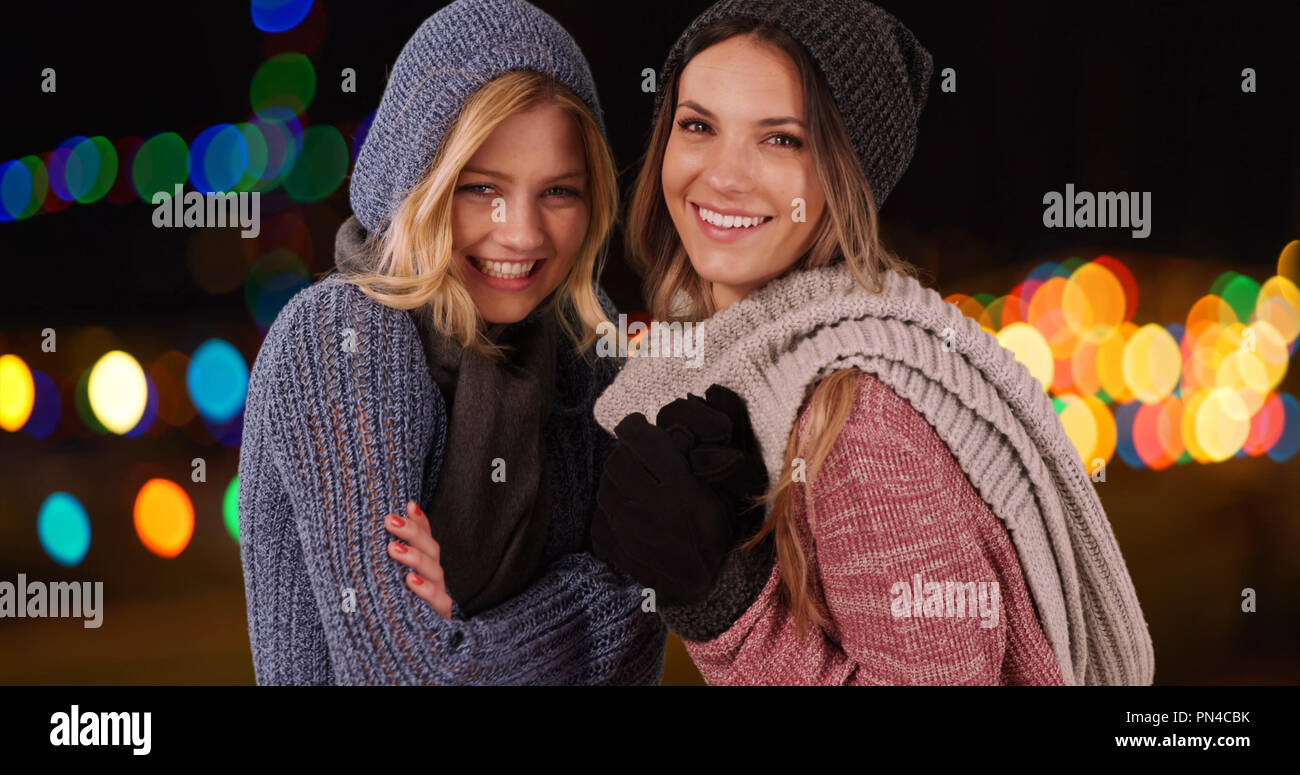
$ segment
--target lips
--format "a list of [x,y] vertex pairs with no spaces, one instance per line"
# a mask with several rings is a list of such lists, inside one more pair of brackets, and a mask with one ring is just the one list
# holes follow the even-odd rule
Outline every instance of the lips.
[[773,216],[736,210],[721,210],[690,202],[690,207],[702,232],[713,240],[723,242],[731,242],[742,239],[757,232],[773,220]]
[[492,259],[466,255],[466,262],[481,280],[494,289],[508,291],[520,290],[531,285],[548,259],[543,258],[533,259]]

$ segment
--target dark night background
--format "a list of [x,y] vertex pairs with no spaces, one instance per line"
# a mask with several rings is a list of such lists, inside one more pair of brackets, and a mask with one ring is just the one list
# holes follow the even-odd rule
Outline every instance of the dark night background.
[[[1006,293],[1041,261],[1110,254],[1132,268],[1140,289],[1137,323],[1180,321],[1221,272],[1232,269],[1262,281],[1275,272],[1279,250],[1300,235],[1300,53],[1295,16],[1279,3],[879,2],[911,28],[935,58],[935,72],[913,163],[881,213],[887,245],[923,269],[942,294]],[[236,470],[237,448],[201,449],[198,432],[139,439],[94,436],[71,423],[56,437],[39,441],[13,432],[0,437],[0,577],[103,579],[109,603],[100,631],[64,619],[0,621],[0,683],[235,683],[252,681],[238,551],[220,523],[220,491]],[[304,50],[319,76],[309,121],[340,127],[349,143],[359,121],[379,104],[386,66],[438,3],[318,2],[302,28],[322,35],[314,51],[253,28],[246,3],[156,3],[8,6],[0,33],[5,115],[0,161],[49,150],[71,135],[118,137],[174,130],[188,141],[209,125],[247,120],[249,78],[263,60],[280,51]],[[1131,570],[1156,646],[1156,683],[1300,683],[1300,462],[1261,458],[1136,472],[1117,462],[1099,491]],[[151,204],[100,201],[1,225],[0,350],[37,360],[42,327],[104,326],[143,362],[170,347],[187,353],[210,336],[225,336],[252,364],[260,339],[238,290],[211,296],[192,282],[184,258],[190,230],[151,228]],[[629,185],[649,127],[653,95],[641,92],[642,68],[654,68],[704,2],[536,2],[570,30],[590,60],[624,183]],[[198,523],[189,549],[172,561],[143,549],[131,526],[129,504],[145,473],[183,482],[194,501]],[[1069,183],[1084,191],[1152,191],[1151,235],[1134,240],[1127,229],[1045,229],[1042,196]],[[63,570],[43,554],[33,529],[36,510],[49,491],[75,488],[92,515],[93,545],[80,567]],[[346,183],[324,202],[299,206],[312,234],[308,263],[313,279],[332,267],[333,231],[348,213]],[[637,283],[614,240],[603,283],[622,310],[641,309]],[[699,681],[678,642],[670,648],[666,683]],[[189,459],[209,455],[208,485],[188,483]],[[358,71],[356,94],[340,93],[338,72],[348,66]],[[49,66],[58,72],[58,93],[41,93],[39,72]],[[1239,611],[1244,586],[1258,590],[1259,612]],[[938,72],[956,69],[957,93],[940,93]],[[1258,92],[1240,92],[1243,67],[1255,68]],[[1279,389],[1296,393],[1298,379],[1290,372]]]

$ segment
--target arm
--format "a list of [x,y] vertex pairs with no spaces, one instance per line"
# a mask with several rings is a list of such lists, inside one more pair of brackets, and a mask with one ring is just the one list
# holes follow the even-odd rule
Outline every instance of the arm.
[[1006,616],[1000,598],[985,598],[997,611],[997,627],[981,627],[977,617],[895,617],[892,606],[899,581],[911,585],[913,574],[921,572],[924,581],[995,582],[998,577],[973,527],[967,489],[954,485],[953,474],[963,476],[928,423],[891,389],[873,377],[861,377],[854,407],[822,469],[808,487],[796,482],[804,508],[799,515],[806,548],[811,541],[810,567],[817,571],[810,587],[830,619],[823,627],[813,627],[802,642],[795,637],[793,615],[780,597],[781,571],[774,567],[755,602],[725,631],[708,641],[685,641],[688,649],[709,683],[847,684],[851,685],[999,683],[1006,640]]
[[[625,638],[641,618],[638,592],[577,554],[560,557],[528,591],[469,621],[445,620],[404,586],[404,568],[387,556],[383,516],[402,512],[406,499],[420,501],[426,455],[444,437],[445,409],[425,365],[419,336],[407,313],[378,305],[353,286],[327,281],[302,292],[287,305],[268,334],[250,380],[249,420],[267,422],[272,456],[284,482],[335,677],[341,683],[596,683],[619,677],[601,647]],[[343,348],[347,328],[353,330],[355,353]],[[355,610],[343,611],[344,594],[355,594]]]

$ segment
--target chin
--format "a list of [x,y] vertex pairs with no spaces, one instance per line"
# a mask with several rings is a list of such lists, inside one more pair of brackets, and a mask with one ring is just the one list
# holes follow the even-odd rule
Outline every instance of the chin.
[[721,283],[725,285],[741,286],[753,282],[757,277],[748,267],[740,266],[744,259],[738,255],[733,255],[710,253],[699,260],[691,258],[692,269],[705,281]]
[[512,324],[521,321],[531,313],[535,307],[530,307],[518,308],[512,305],[507,307],[496,308],[480,313],[484,320],[490,324]]

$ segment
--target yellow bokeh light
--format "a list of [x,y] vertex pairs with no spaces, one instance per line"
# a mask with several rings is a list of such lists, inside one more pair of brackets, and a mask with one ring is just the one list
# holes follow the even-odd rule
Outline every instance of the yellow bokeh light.
[[1012,352],[1017,361],[1025,365],[1033,377],[1039,381],[1045,392],[1052,383],[1055,366],[1051,349],[1040,331],[1027,323],[1015,322],[1005,327],[996,335],[999,344]]
[[115,350],[107,353],[98,360],[92,369],[87,386],[88,400],[97,419],[110,431],[120,435],[128,432],[138,424],[145,410],[148,396],[148,388],[143,369],[134,357],[120,350]]
[[1058,397],[1066,404],[1059,414],[1060,420],[1067,435],[1086,467],[1093,458],[1097,444],[1098,434],[1095,415],[1077,394],[1066,393]]
[[1226,388],[1236,392],[1243,404],[1248,417],[1254,415],[1262,407],[1270,389],[1268,372],[1257,353],[1238,349],[1226,357],[1217,370],[1215,378],[1215,387]]
[[179,485],[166,479],[154,478],[145,483],[138,494],[134,506],[134,525],[140,540],[149,551],[166,558],[176,557],[186,548],[192,536],[195,523],[194,509],[190,498]]
[[1095,344],[1105,339],[1123,320],[1126,301],[1123,287],[1112,272],[1100,264],[1090,262],[1080,266],[1070,277],[1064,288],[1061,303],[1067,324],[1081,340]]
[[18,431],[25,425],[31,414],[34,405],[35,389],[31,371],[21,358],[12,354],[0,355],[0,428],[12,432]]
[[1284,377],[1288,368],[1290,356],[1287,343],[1282,336],[1271,323],[1261,320],[1255,320],[1243,330],[1243,349],[1252,349],[1259,357],[1268,377],[1267,383],[1269,391],[1275,389]]
[[1139,327],[1130,321],[1125,321],[1114,329],[1098,346],[1096,364],[1097,375],[1102,388],[1115,403],[1124,403],[1133,400],[1133,395],[1125,380],[1123,372],[1123,352],[1128,340]]
[[1159,402],[1169,395],[1177,384],[1181,371],[1181,351],[1170,333],[1163,327],[1157,324],[1146,324],[1137,330],[1125,344],[1122,360],[1122,369],[1125,381],[1135,397],[1144,403],[1150,404]]
[[1207,393],[1194,412],[1194,433],[1198,444],[1210,460],[1220,462],[1234,456],[1246,441],[1250,428],[1250,414],[1237,392],[1229,388],[1216,388]]
[[1279,256],[1277,267],[1277,274],[1286,277],[1293,283],[1300,284],[1300,240],[1293,240],[1285,246]]
[[1275,275],[1264,282],[1257,297],[1255,310],[1251,319],[1270,322],[1283,337],[1288,344],[1300,334],[1300,290],[1295,283],[1285,277]]

